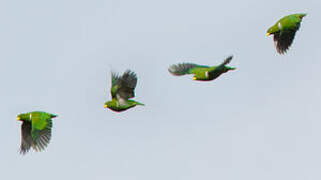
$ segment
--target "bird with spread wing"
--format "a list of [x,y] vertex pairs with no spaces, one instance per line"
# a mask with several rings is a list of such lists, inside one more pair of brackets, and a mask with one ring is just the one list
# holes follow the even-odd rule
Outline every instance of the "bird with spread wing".
[[18,115],[17,118],[18,121],[22,121],[21,130],[21,135],[22,141],[21,139],[20,153],[22,154],[26,154],[31,148],[31,147],[36,151],[42,151],[46,148],[50,141],[51,137],[52,122],[52,118],[58,117],[57,116],[57,115],[44,112],[40,111],[32,111],[34,112],[23,113]]
[[137,82],[137,77],[135,73],[133,71],[127,70],[128,71],[124,72],[122,76],[119,75],[113,72],[111,73],[112,79],[112,83],[111,92],[112,100],[110,101],[105,102],[105,107],[117,112],[125,111],[126,110],[134,107],[137,105],[145,105],[141,103],[130,99],[135,97],[135,92],[134,92]]
[[194,74],[193,79],[193,80],[204,81],[208,81],[213,80],[217,78],[222,74],[227,72],[231,70],[235,70],[237,68],[227,66],[230,62],[232,60],[233,56],[228,56],[224,61],[224,62],[219,65],[215,66],[209,66],[201,65],[190,63],[183,63],[172,65],[168,68],[168,71],[172,74],[176,76],[180,76],[188,74]]
[[273,38],[276,49],[279,54],[283,54],[287,52],[293,41],[296,33],[299,30],[302,19],[307,15],[302,13],[300,14],[294,14],[286,16],[277,21],[274,25],[267,30],[267,36],[274,35]]

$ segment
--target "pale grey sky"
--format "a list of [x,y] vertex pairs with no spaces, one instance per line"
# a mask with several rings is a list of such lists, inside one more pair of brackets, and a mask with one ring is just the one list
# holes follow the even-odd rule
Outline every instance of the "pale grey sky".
[[[0,49],[0,69],[2,118],[0,125],[2,145],[0,159],[1,179],[12,179],[55,180],[59,179],[96,180],[193,180],[197,179],[208,180],[216,179],[225,180],[285,180],[316,180],[320,179],[321,99],[320,11],[321,1],[317,0],[272,0],[268,1],[248,0],[237,1],[187,0],[164,0],[160,1],[138,0],[69,0],[42,1],[38,0],[20,1],[0,1]],[[58,114],[54,122],[51,142],[46,150],[40,153],[31,152],[22,157],[18,152],[20,141],[20,122],[15,121],[17,113],[41,110]],[[131,68],[139,77],[135,99],[146,104],[146,107],[137,107],[122,113],[117,113],[104,109],[104,102],[110,98],[110,70],[121,72]],[[191,62],[208,65],[219,64],[229,54],[235,55],[230,65],[237,67],[236,71],[230,72],[211,82],[194,82],[190,76],[180,77],[171,76],[167,71],[169,65],[181,62]],[[277,54],[271,37],[266,37],[266,29],[283,16],[303,12],[307,14],[288,53],[282,56]]]

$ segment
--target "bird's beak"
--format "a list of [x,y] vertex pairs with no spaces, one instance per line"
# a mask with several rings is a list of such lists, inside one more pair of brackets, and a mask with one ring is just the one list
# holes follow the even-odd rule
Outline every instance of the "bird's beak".
[[104,108],[107,108],[109,106],[106,104],[105,103]]
[[269,36],[272,34],[268,33],[265,35]]
[[194,76],[193,79],[194,80],[198,79]]
[[229,70],[236,70],[238,68],[232,68]]
[[20,117],[17,117],[18,122],[20,119]]

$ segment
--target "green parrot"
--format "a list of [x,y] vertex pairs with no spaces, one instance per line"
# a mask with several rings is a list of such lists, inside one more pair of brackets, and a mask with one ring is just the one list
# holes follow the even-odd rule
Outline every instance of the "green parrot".
[[22,140],[21,141],[20,152],[21,154],[25,154],[29,151],[31,147],[36,151],[41,151],[45,149],[49,143],[51,138],[52,118],[58,117],[57,116],[57,115],[39,111],[33,111],[35,112],[22,113],[17,116],[17,120],[23,122],[21,128],[21,136]]
[[124,72],[122,76],[120,76],[117,74],[113,72],[111,73],[112,79],[112,85],[111,90],[112,100],[110,101],[105,102],[105,107],[117,112],[125,111],[126,110],[134,107],[137,105],[145,105],[141,103],[130,99],[131,98],[135,97],[135,93],[134,90],[136,86],[137,82],[137,77],[135,73],[129,70],[128,70]]
[[300,14],[294,14],[286,16],[282,18],[278,21],[271,27],[267,30],[267,36],[271,35],[272,33],[274,36],[274,42],[276,49],[279,54],[284,54],[288,50],[292,43],[294,39],[296,32],[300,27],[301,22],[302,18],[306,16],[307,15],[302,13]]
[[224,61],[224,62],[217,66],[209,66],[199,65],[191,63],[182,63],[175,65],[171,65],[168,69],[169,72],[174,75],[179,76],[189,74],[194,74],[193,80],[206,81],[214,80],[222,74],[227,72],[231,70],[235,70],[237,68],[226,66],[232,60],[233,56],[228,56]]

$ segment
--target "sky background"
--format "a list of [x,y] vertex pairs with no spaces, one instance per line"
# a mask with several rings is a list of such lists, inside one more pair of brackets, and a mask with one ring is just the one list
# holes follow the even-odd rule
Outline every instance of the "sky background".
[[[316,180],[321,179],[321,142],[321,54],[320,38],[321,0],[315,0],[272,0],[268,1],[248,0],[237,1],[187,0],[164,0],[160,1],[140,0],[62,0],[48,1],[32,0],[24,1],[0,1],[0,48],[1,116],[0,127],[2,147],[0,151],[0,179],[12,179],[55,180],[59,179],[96,180],[193,180],[197,179],[244,180],[285,180]],[[38,110],[59,114],[54,121],[51,142],[44,152],[38,153],[31,150],[25,157],[19,154],[21,122],[16,121],[16,114]],[[146,107],[136,107],[122,113],[117,113],[104,109],[104,102],[110,98],[110,70],[122,73],[127,69],[135,71],[139,77],[136,92],[136,100],[145,103]],[[207,65],[220,64],[227,55],[235,55],[230,66],[238,67],[236,71],[228,72],[214,81],[206,82],[192,81],[192,76],[172,77],[167,70],[169,65],[181,62],[190,62]],[[284,15],[301,12],[309,13],[303,20],[292,46],[286,55],[277,55],[271,36],[266,38],[266,30]]]

